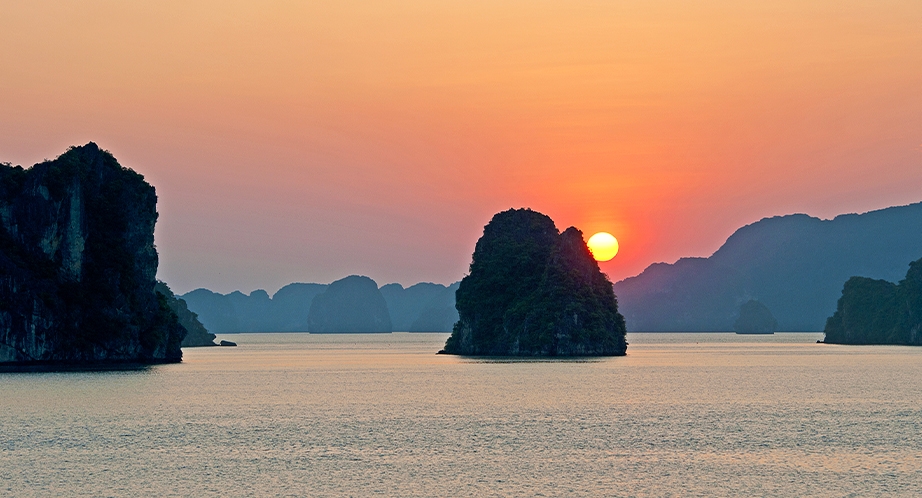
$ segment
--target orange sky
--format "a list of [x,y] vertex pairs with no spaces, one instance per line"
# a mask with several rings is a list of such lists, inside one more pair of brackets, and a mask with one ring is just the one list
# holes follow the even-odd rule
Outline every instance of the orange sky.
[[587,234],[604,229],[620,239],[621,253],[602,268],[615,280],[638,273],[650,263],[711,254],[737,227],[767,216],[801,212],[824,217],[922,200],[922,2],[777,1],[773,2],[585,1],[459,2],[185,2],[0,1],[0,161],[29,165],[92,139],[157,186],[161,216],[156,235],[161,258],[160,276],[180,293],[202,286],[220,291],[274,289],[292,281],[328,282],[351,273],[366,274],[381,283],[451,282],[462,278],[482,227],[496,211],[525,206],[550,214],[561,229],[574,224]]

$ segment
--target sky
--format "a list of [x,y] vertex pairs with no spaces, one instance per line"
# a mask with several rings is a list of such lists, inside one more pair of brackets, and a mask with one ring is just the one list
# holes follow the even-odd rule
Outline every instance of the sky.
[[157,187],[159,218],[155,236],[161,262],[158,275],[180,294],[202,286],[219,292],[275,290],[290,282],[329,282],[351,274],[368,275],[379,283],[454,282],[465,276],[476,240],[495,212],[527,206],[551,216],[561,231],[572,224],[586,235],[607,230],[620,240],[619,256],[600,265],[613,281],[637,274],[651,263],[712,254],[738,227],[771,216],[802,212],[824,218],[922,201],[922,2],[823,0],[755,2],[725,1],[348,1],[0,1],[0,160],[26,166],[61,155],[69,146],[94,141]]

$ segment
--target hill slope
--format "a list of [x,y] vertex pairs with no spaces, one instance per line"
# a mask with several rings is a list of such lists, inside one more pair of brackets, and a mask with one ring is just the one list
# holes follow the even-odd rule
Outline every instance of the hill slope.
[[739,229],[710,258],[682,258],[674,264],[657,263],[652,265],[639,275],[615,283],[614,288],[629,329],[635,331],[731,331],[742,304],[755,299],[766,305],[777,319],[779,331],[822,331],[827,317],[833,313],[843,285],[852,275],[897,282],[902,277],[908,264],[922,256],[922,202],[859,214],[840,215],[832,220],[824,220],[800,214],[767,218]]

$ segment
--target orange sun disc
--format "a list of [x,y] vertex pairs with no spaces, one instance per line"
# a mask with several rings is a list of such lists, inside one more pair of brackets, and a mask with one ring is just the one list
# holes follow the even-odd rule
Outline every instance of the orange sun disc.
[[587,243],[589,249],[595,259],[602,262],[611,260],[618,253],[619,247],[617,239],[607,232],[599,232],[590,237]]

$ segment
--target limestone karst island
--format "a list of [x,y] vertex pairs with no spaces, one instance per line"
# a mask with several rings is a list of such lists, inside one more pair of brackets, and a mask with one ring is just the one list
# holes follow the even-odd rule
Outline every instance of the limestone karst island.
[[625,323],[618,309],[611,282],[600,270],[578,229],[570,227],[561,234],[550,217],[529,209],[513,209],[494,215],[476,244],[469,273],[461,282],[455,298],[459,320],[441,353],[482,356],[619,356],[626,354]]
[[882,344],[909,345],[922,346],[922,258],[910,263],[905,278],[897,284],[884,280],[855,276],[845,282],[835,313],[826,322],[824,342],[834,344],[869,345]]
[[68,363],[162,363],[182,361],[181,343],[186,334],[163,294],[155,292],[158,255],[154,246],[154,229],[157,218],[155,189],[140,175],[120,165],[113,156],[93,143],[73,148],[54,160],[25,168],[0,165],[0,364],[13,365]]

